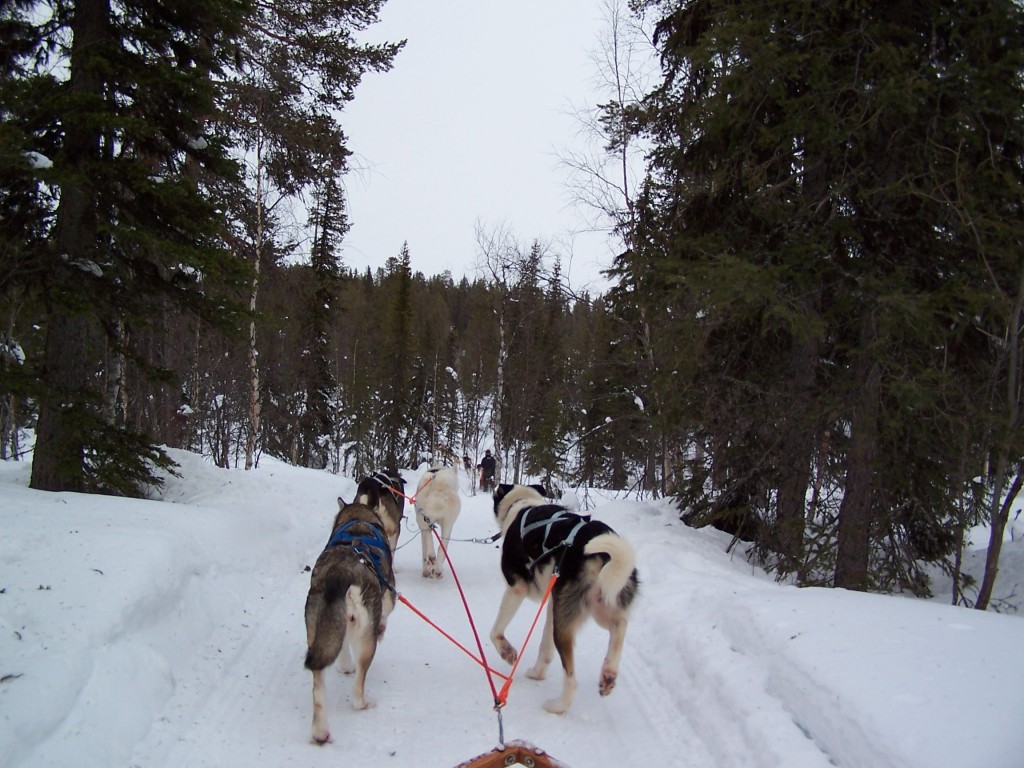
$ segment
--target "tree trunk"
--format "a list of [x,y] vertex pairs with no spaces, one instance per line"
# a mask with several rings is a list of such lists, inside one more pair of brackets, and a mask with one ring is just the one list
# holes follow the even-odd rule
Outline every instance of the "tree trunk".
[[[1009,516],[1009,512],[1024,483],[1024,477],[1018,472],[1006,494],[1004,499],[999,499],[1003,494],[994,495],[993,502],[994,510],[991,515],[990,538],[986,559],[984,575],[979,590],[978,596],[974,607],[979,610],[986,610],[991,600],[998,573],[998,567],[1005,528]],[[1006,481],[1002,478],[997,481],[997,488],[1001,490]]]
[[859,367],[861,375],[856,378],[863,384],[857,394],[850,425],[851,434],[847,457],[847,466],[843,500],[840,506],[834,587],[866,591],[869,585],[870,532],[872,520],[872,499],[874,488],[875,464],[877,457],[878,425],[881,388],[881,369],[879,364],[869,358],[869,349],[875,336],[873,319],[867,319],[862,333],[860,352],[862,357]]
[[[1004,532],[1010,507],[1002,499],[1010,458],[1011,435],[1019,428],[1020,417],[1019,396],[1022,361],[1020,351],[1021,320],[1024,315],[1024,270],[1019,277],[1018,291],[1007,329],[1007,338],[1015,342],[1010,344],[1007,365],[1006,405],[1007,409],[1006,437],[1002,439],[996,461],[996,472],[991,503],[990,522],[990,536],[984,573],[975,607],[980,610],[987,610],[998,573],[998,566]],[[1020,471],[1014,482],[1019,493]],[[1016,497],[1016,492],[1008,496],[1009,503]]]
[[90,335],[85,317],[54,311],[48,320],[44,356],[45,395],[41,398],[31,476],[30,487],[39,490],[81,492],[87,490],[84,462],[85,435],[83,431],[84,409],[88,407],[85,389],[88,381],[88,352]]
[[810,482],[810,471],[816,434],[807,422],[806,416],[815,380],[815,370],[819,353],[817,340],[812,337],[793,339],[789,363],[790,385],[787,398],[792,405],[791,415],[783,425],[784,432],[779,459],[782,474],[779,480],[776,516],[775,544],[781,573],[793,573],[799,569],[803,556],[807,493]]
[[503,475],[503,455],[501,451],[502,445],[501,424],[505,385],[505,363],[507,356],[504,301],[506,301],[505,292],[505,285],[500,285],[497,289],[503,292],[500,298],[502,305],[498,323],[499,343],[496,372],[495,393],[492,409],[493,440],[494,444],[493,455],[496,461],[495,476],[495,482],[501,482],[505,479]]
[[[85,303],[81,297],[83,276],[68,274],[69,267],[61,264],[50,292],[63,304],[49,308],[42,374],[44,393],[41,397],[30,487],[41,490],[64,491],[86,490],[86,469],[84,463],[88,409],[96,407],[100,400],[91,375],[92,343],[97,324],[88,314],[89,310],[68,305],[67,296],[79,297],[70,304]],[[61,187],[52,246],[59,258],[71,265],[91,261],[96,241],[95,198],[89,179],[88,164],[99,156],[100,133],[91,121],[71,117],[65,124],[64,154],[71,169],[80,172],[68,175],[72,180]],[[71,49],[69,91],[81,98],[99,100],[103,99],[104,82],[89,51],[107,38],[110,13],[109,0],[83,0],[76,3],[71,28],[73,37]]]
[[[250,319],[247,351],[247,365],[249,373],[248,428],[246,432],[245,461],[245,470],[253,469],[255,462],[256,446],[261,423],[260,375],[259,371],[256,326],[255,319]],[[250,299],[250,312],[255,314],[259,285],[259,257],[258,252],[255,258],[255,272],[251,288]]]
[[244,468],[249,471],[254,467],[257,442],[261,424],[260,374],[259,370],[256,325],[255,318],[260,281],[261,259],[264,241],[264,220],[265,214],[262,183],[262,155],[260,147],[257,152],[256,185],[256,194],[257,216],[254,255],[253,259],[254,265],[250,294],[249,308],[251,316],[249,327],[247,351],[247,365],[249,373],[248,428],[246,432],[245,459]]
[[123,427],[126,422],[126,391],[125,350],[127,346],[125,322],[120,317],[113,325],[113,337],[107,351],[107,374],[106,389],[104,399],[104,419],[110,426]]

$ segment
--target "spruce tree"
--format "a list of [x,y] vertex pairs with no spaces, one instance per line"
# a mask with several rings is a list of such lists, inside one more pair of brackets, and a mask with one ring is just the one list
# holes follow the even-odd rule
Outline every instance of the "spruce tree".
[[[982,471],[982,458],[999,445],[1009,467],[1022,456],[1017,439],[1002,440],[1017,417],[1007,413],[999,428],[985,382],[1005,381],[1010,367],[988,340],[1007,336],[1018,295],[1021,167],[1022,12],[1015,2],[935,0],[909,8],[899,3],[812,4],[783,0],[754,4],[733,0],[653,1],[637,4],[657,17],[656,41],[663,58],[663,80],[635,116],[652,141],[649,183],[641,199],[639,240],[617,263],[623,283],[678,309],[670,331],[697,342],[691,381],[672,398],[698,441],[690,476],[710,480],[692,485],[684,503],[719,511],[744,506],[764,525],[763,552],[780,571],[843,587],[928,589],[914,562],[948,555],[954,538],[942,532],[960,524],[957,500],[964,459]],[[808,519],[835,539],[811,563],[803,536]],[[808,510],[806,500],[824,482],[842,502]]]
[[329,176],[319,194],[312,221],[314,237],[310,266],[315,287],[309,304],[303,315],[303,349],[305,398],[302,427],[304,450],[303,465],[323,468],[327,466],[329,445],[336,433],[338,406],[338,387],[332,362],[333,340],[330,333],[331,315],[340,310],[337,305],[340,274],[338,247],[348,227],[342,190],[334,178]]
[[412,350],[412,285],[411,253],[405,241],[398,256],[387,259],[382,285],[385,302],[382,306],[385,329],[384,342],[380,348],[367,350],[369,363],[377,372],[380,399],[379,424],[383,430],[384,450],[383,461],[387,469],[398,469],[407,457],[414,464],[417,457],[409,455],[412,447],[408,440],[410,433],[409,413],[413,408],[413,391],[424,389],[422,383],[418,387],[413,378],[425,376],[422,357],[413,367],[410,357]]
[[217,280],[238,278],[221,245],[221,220],[214,202],[204,194],[205,184],[234,174],[221,142],[204,139],[205,119],[218,108],[211,80],[230,52],[244,6],[232,0],[202,0],[188,7],[155,0],[119,3],[116,12],[110,0],[4,4],[8,24],[24,8],[18,24],[19,64],[4,71],[2,114],[5,134],[17,130],[19,150],[35,152],[33,168],[55,193],[54,202],[42,201],[27,231],[45,239],[31,283],[45,301],[46,343],[38,369],[39,415],[31,485],[40,489],[137,493],[141,485],[154,480],[151,468],[170,464],[148,438],[110,418],[111,351],[119,347],[119,334],[127,326],[148,324],[169,302],[223,320],[232,310],[217,296]]

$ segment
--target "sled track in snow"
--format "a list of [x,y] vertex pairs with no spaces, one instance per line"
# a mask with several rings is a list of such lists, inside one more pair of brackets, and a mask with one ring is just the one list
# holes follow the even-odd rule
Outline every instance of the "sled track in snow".
[[[664,747],[652,749],[641,744],[637,745],[635,765],[654,765],[665,752],[678,756],[677,768],[710,768],[717,764],[699,734],[688,721],[681,722],[671,716],[680,708],[678,697],[664,685],[651,667],[632,649],[628,648],[628,640],[627,647],[623,657],[619,682],[612,696],[626,695],[644,730],[653,730]],[[623,727],[628,729],[630,724],[624,722]]]

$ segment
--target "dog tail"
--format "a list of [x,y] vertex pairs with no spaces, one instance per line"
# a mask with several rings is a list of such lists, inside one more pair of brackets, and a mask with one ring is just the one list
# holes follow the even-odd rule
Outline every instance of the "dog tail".
[[583,554],[590,555],[602,553],[608,556],[609,560],[602,568],[597,577],[597,584],[606,603],[614,603],[622,591],[632,579],[635,568],[636,557],[633,548],[626,539],[612,532],[608,532],[597,536],[586,544]]
[[320,608],[316,622],[313,640],[308,649],[305,660],[305,667],[310,670],[320,670],[332,665],[339,655],[344,641],[346,629],[346,606],[348,594],[359,587],[350,587],[341,577],[329,580],[324,591]]
[[357,491],[356,503],[362,504],[377,511],[380,505],[381,491],[379,484],[375,483],[369,483],[361,484]]

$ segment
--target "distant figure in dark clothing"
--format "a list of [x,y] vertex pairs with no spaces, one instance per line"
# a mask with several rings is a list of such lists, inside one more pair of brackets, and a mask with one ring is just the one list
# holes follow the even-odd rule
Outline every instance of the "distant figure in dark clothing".
[[478,466],[480,477],[480,487],[483,492],[492,492],[494,488],[496,465],[495,457],[493,457],[490,449],[488,449]]

